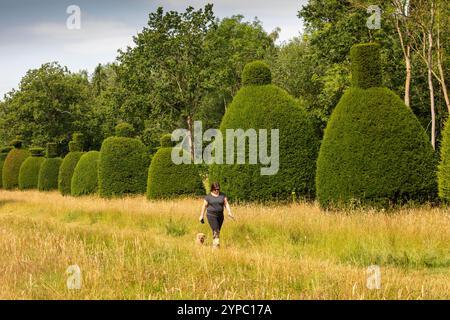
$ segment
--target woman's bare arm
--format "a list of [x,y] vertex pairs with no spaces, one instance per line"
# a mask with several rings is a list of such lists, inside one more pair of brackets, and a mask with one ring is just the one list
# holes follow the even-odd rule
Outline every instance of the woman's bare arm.
[[228,202],[227,198],[224,199],[225,208],[226,208],[228,212],[228,216],[234,220],[235,218],[231,211],[231,208]]
[[204,220],[204,216],[207,206],[208,206],[208,202],[205,200],[204,200],[201,210],[201,214],[199,218],[199,220],[200,222],[203,218]]

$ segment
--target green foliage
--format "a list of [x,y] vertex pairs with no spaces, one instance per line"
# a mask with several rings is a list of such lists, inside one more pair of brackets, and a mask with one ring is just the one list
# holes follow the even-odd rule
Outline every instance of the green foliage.
[[372,87],[380,87],[382,84],[382,80],[380,52],[379,53],[380,48],[379,44],[373,43],[364,43],[352,46],[350,52],[350,56],[352,63],[352,86],[366,89]]
[[101,147],[98,168],[98,180],[99,194],[103,197],[120,196],[126,194],[143,194],[146,190],[147,173],[149,164],[149,156],[147,155],[146,148],[140,140],[132,138],[122,137],[110,137],[105,139]]
[[446,201],[450,201],[450,122],[448,119],[443,134],[442,133],[443,138],[441,146],[441,158],[439,166],[438,175],[439,197]]
[[322,207],[334,207],[347,206],[353,203],[385,207],[394,204],[400,204],[410,200],[421,202],[435,199],[436,191],[435,161],[432,148],[423,129],[415,116],[399,97],[386,88],[370,88],[365,90],[356,87],[348,89],[335,109],[328,123],[318,158],[316,184],[318,201]]
[[115,131],[116,136],[121,137],[128,137],[130,138],[134,136],[134,129],[132,125],[128,123],[121,123],[117,125],[116,124]]
[[148,171],[147,194],[148,199],[168,198],[183,195],[203,195],[205,192],[201,178],[199,173],[198,166],[193,164],[183,164],[177,165],[172,162],[171,155],[173,148],[169,147],[161,147],[153,157]]
[[[210,166],[209,181],[218,181],[221,185],[223,191],[231,198],[238,200],[253,201],[288,200],[294,191],[300,196],[313,196],[314,190],[315,162],[319,148],[320,136],[316,121],[312,119],[298,102],[283,90],[273,85],[266,85],[262,86],[244,86],[240,90],[227,110],[221,124],[220,129],[224,137],[224,146],[226,146],[226,129],[268,129],[268,155],[270,156],[271,129],[279,129],[279,171],[274,175],[261,175],[260,169],[268,166],[248,164],[248,156],[246,158],[246,164],[215,164]],[[248,145],[245,150],[248,155]]]
[[98,188],[98,163],[100,152],[96,151],[90,151],[82,155],[76,166],[72,177],[71,184],[71,195],[76,196],[87,195],[96,193]]
[[10,146],[6,146],[8,147],[4,147],[0,148],[0,188],[2,188],[3,187],[2,178],[1,179],[2,175],[3,165],[6,158],[10,150],[12,150],[12,147]]
[[23,144],[23,140],[22,140],[21,136],[16,136],[16,138],[10,142],[10,145],[14,147],[15,148],[21,148]]
[[46,153],[46,157],[49,158],[53,158],[57,157],[58,154],[57,145],[56,143],[47,143]]
[[29,151],[31,155],[32,156],[38,157],[42,157],[44,156],[45,148],[37,147],[32,147],[28,149],[30,150]]
[[22,79],[18,90],[14,90],[6,95],[5,102],[2,106],[0,122],[0,136],[7,141],[19,133],[23,135],[23,139],[26,144],[34,143],[43,145],[46,141],[57,141],[66,147],[68,140],[67,132],[81,131],[83,132],[92,130],[89,126],[92,114],[90,105],[89,80],[87,72],[73,73],[69,72],[67,68],[61,66],[56,63],[47,63],[36,69],[29,70]]
[[2,173],[3,187],[5,189],[16,189],[19,185],[19,176],[20,168],[22,164],[30,155],[29,151],[25,149],[19,148],[13,148],[8,154],[4,162],[3,167]]
[[[31,154],[22,164],[20,168],[19,175],[19,180],[18,185],[20,190],[33,189],[37,189],[38,185],[39,170],[41,165],[46,158],[42,157],[43,148],[30,148]],[[36,154],[37,150],[41,152]]]
[[76,166],[81,157],[85,153],[76,151],[77,152],[70,152],[65,156],[59,169],[58,180],[58,189],[62,195],[71,195],[71,183],[73,174]]
[[56,157],[58,158],[46,158],[41,165],[39,172],[38,181],[38,191],[47,191],[54,190],[58,189],[58,176],[60,167],[62,162],[62,158]]
[[268,65],[261,61],[253,61],[253,62],[246,64],[243,71],[242,76],[242,85],[263,85],[270,84],[272,80],[271,72]]
[[163,147],[172,147],[174,146],[174,142],[171,139],[171,134],[165,134],[161,136],[160,141],[160,146]]

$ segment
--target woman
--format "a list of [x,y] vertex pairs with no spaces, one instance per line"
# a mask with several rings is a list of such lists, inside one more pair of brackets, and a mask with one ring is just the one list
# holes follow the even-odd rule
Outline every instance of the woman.
[[201,210],[201,214],[199,219],[201,223],[204,223],[204,219],[205,209],[207,212],[207,217],[213,233],[213,247],[218,249],[219,245],[219,240],[220,232],[224,219],[224,205],[228,211],[228,215],[231,219],[235,219],[231,211],[226,195],[220,192],[220,187],[219,183],[215,182],[211,186],[211,192],[204,199],[203,205]]

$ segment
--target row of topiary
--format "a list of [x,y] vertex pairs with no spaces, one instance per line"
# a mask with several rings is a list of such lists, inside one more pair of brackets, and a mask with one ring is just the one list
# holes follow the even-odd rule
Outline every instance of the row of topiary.
[[[220,129],[225,138],[227,129],[279,129],[279,169],[276,175],[260,175],[261,164],[212,164],[209,168],[209,181],[219,181],[226,192],[233,200],[252,201],[286,200],[291,197],[293,190],[298,196],[311,198],[315,196],[323,208],[345,207],[354,203],[386,207],[411,201],[422,202],[435,200],[437,195],[436,161],[433,150],[422,127],[413,113],[392,91],[382,86],[379,46],[375,44],[362,44],[353,47],[350,54],[352,63],[352,87],[346,91],[330,117],[322,142],[318,123],[306,110],[305,106],[283,90],[271,83],[270,69],[263,62],[254,62],[246,65],[242,76],[243,84],[225,113]],[[82,195],[97,192],[100,196],[108,197],[147,192],[150,199],[189,194],[203,194],[204,190],[197,165],[175,165],[171,159],[173,147],[170,135],[162,137],[160,149],[155,153],[149,166],[150,159],[142,142],[133,136],[133,128],[126,123],[116,126],[116,136],[105,139],[100,150],[83,153],[81,135],[75,135],[69,146],[70,152],[63,160],[48,155],[42,160],[42,149],[30,149],[31,156],[15,142],[13,150],[9,151],[3,167],[3,184],[6,189],[17,184],[14,174],[20,167],[23,183],[18,186],[24,188],[36,186],[44,191],[40,183],[49,175],[48,161],[53,163],[52,180],[45,185],[55,188],[55,172],[58,171],[57,185],[62,194]],[[444,132],[442,151],[442,161],[439,167],[439,194],[444,199],[450,200],[450,124]],[[38,172],[38,178],[32,177],[31,172]],[[7,150],[2,150],[0,161]],[[227,145],[226,137],[223,145]]]
[[62,195],[69,195],[78,196],[96,193],[104,197],[110,197],[128,194],[141,194],[147,192],[148,198],[152,199],[191,194],[199,195],[205,193],[202,182],[196,166],[177,166],[171,162],[172,143],[169,135],[162,136],[161,147],[155,154],[149,168],[150,158],[143,143],[138,139],[132,137],[133,129],[129,124],[123,123],[116,127],[116,136],[107,138],[103,143],[100,151],[83,152],[82,134],[73,134],[73,140],[69,144],[69,153],[62,159],[57,156],[56,143],[49,143],[47,147],[47,153],[44,158],[44,149],[36,147],[26,150],[19,139],[13,140],[12,147],[1,149],[0,159],[4,159],[2,176],[5,189],[37,189],[41,191],[59,190]]

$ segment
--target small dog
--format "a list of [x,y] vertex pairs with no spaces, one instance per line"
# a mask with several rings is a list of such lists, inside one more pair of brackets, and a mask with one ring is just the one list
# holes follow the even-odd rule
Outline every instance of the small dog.
[[203,233],[198,233],[196,236],[196,243],[199,245],[203,245],[205,241],[206,237],[207,236]]

